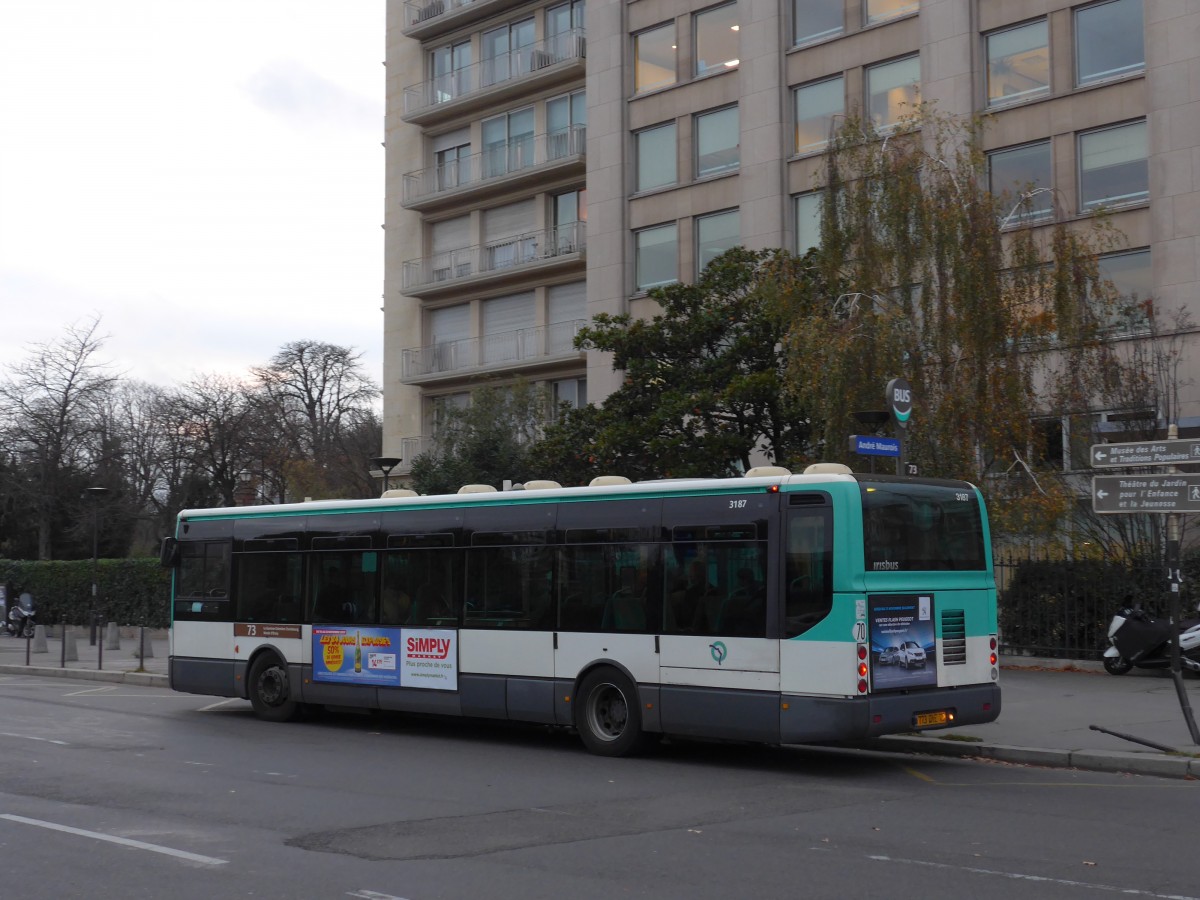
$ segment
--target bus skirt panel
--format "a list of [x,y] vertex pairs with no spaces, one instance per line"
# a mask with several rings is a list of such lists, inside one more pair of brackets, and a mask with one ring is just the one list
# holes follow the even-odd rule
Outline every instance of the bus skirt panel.
[[[948,689],[890,694],[880,694],[851,698],[808,697],[784,694],[781,717],[782,743],[810,743],[854,740],[898,733],[918,732],[994,721],[1000,713],[1002,695],[997,684],[981,684]],[[938,720],[940,724],[926,725],[927,717]]]

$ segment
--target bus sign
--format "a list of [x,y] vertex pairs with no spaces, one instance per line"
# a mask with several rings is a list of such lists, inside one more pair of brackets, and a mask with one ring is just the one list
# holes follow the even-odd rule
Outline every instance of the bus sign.
[[1165,474],[1165,475],[1128,476],[1118,475],[1093,477],[1092,497],[1094,512],[1099,513],[1175,513],[1200,512],[1200,475]]
[[1188,463],[1200,463],[1200,440],[1163,440],[1092,445],[1090,458],[1093,467],[1126,467],[1187,464]]

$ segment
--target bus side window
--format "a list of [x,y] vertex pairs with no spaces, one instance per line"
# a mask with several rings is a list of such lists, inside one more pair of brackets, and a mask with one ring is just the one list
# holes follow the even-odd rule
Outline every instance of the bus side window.
[[791,511],[788,517],[786,568],[785,638],[802,634],[827,616],[832,608],[832,533],[830,512],[827,508]]

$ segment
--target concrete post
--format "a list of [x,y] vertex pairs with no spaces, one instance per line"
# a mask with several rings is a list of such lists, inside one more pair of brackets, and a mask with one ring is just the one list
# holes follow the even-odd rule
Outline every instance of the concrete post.
[[63,639],[64,643],[63,658],[64,661],[79,661],[79,656],[76,641],[76,636],[73,629],[69,627],[64,627],[64,635]]
[[46,625],[39,624],[35,626],[35,632],[32,644],[32,653],[48,653]]
[[106,626],[106,631],[104,645],[104,649],[109,650],[120,650],[120,634],[118,622],[108,622]]

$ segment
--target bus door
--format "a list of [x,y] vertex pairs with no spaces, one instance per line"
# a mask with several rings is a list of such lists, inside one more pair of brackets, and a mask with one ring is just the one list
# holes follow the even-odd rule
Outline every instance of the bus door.
[[[747,506],[731,508],[740,521],[702,525],[673,525],[670,542],[664,544],[664,630],[661,640],[661,669],[660,714],[663,731],[676,734],[706,734],[737,739],[774,740],[778,735],[779,645],[769,624],[769,559],[766,526],[767,497],[760,494],[747,498]],[[712,505],[714,498],[682,498],[667,504],[698,500]],[[742,500],[721,497],[725,504]],[[752,518],[743,513],[749,506]]]
[[620,539],[624,536],[613,529],[594,530],[572,529],[566,533],[566,543],[559,549],[559,624],[555,642],[555,680],[572,680],[592,663],[606,661],[627,672],[639,684],[657,685],[659,679],[656,640],[661,620],[660,548],[658,544]]

